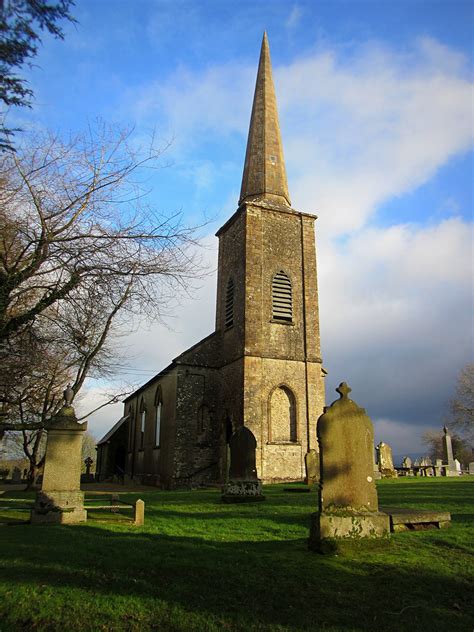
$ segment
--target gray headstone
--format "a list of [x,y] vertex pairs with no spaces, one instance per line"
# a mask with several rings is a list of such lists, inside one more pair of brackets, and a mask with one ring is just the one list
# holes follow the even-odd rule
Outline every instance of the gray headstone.
[[20,484],[22,481],[22,476],[21,469],[18,467],[14,467],[12,473],[12,483],[15,484]]
[[313,485],[319,482],[320,474],[320,455],[315,449],[311,449],[306,453],[305,457],[306,479],[306,483],[309,485]]
[[235,481],[241,480],[246,481],[257,480],[256,463],[256,450],[257,442],[252,432],[247,427],[243,426],[232,434],[229,442],[230,452],[230,460],[229,479]]
[[468,470],[470,475],[474,475],[474,462],[470,462],[468,468],[469,468]]
[[378,463],[379,469],[383,477],[394,477],[396,474],[393,462],[392,450],[390,446],[384,442],[380,442],[376,448],[378,455]]

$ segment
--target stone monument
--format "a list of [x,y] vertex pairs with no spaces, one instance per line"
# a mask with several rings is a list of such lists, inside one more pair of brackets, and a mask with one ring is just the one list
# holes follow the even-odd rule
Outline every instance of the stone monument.
[[317,429],[321,458],[319,502],[319,511],[312,514],[309,547],[314,550],[321,550],[321,545],[326,541],[342,539],[377,538],[388,536],[390,529],[389,515],[378,511],[378,499],[373,474],[373,428],[372,423],[366,412],[348,397],[351,390],[345,382],[335,390],[340,394],[340,398],[324,409],[324,413],[318,420]]
[[54,417],[48,430],[44,471],[41,490],[37,494],[31,514],[31,523],[55,523],[68,524],[86,521],[87,513],[84,507],[84,493],[80,491],[80,482],[82,462],[82,448],[83,434],[87,427],[87,422],[82,424],[78,423],[72,403],[74,394],[70,386],[64,391],[64,405]]
[[306,477],[305,481],[307,485],[311,486],[319,482],[320,474],[320,456],[318,452],[314,449],[310,449],[305,456],[305,461]]
[[442,438],[443,459],[446,466],[445,469],[445,475],[449,477],[456,476],[458,475],[455,464],[454,459],[451,436],[449,433],[448,428],[444,425],[443,430],[444,434]]
[[397,476],[396,471],[393,464],[393,459],[391,446],[381,441],[376,448],[378,456],[378,467],[382,477],[385,478],[393,478]]
[[257,442],[252,432],[247,427],[242,426],[233,433],[229,441],[230,457],[229,479],[223,489],[222,500],[227,503],[252,502],[264,500],[262,493],[262,485],[257,476],[256,467],[256,452]]

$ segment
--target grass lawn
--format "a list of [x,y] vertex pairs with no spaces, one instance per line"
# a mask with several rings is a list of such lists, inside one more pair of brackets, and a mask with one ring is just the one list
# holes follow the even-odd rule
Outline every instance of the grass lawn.
[[[345,631],[472,632],[474,627],[474,476],[456,479],[403,479],[378,481],[380,505],[444,509],[453,513],[450,529],[394,534],[387,545],[354,546],[337,555],[320,555],[307,550],[309,515],[316,506],[316,494],[285,493],[283,485],[265,487],[266,502],[243,505],[222,505],[218,490],[166,492],[157,490],[123,495],[121,499],[132,501],[139,496],[146,500],[145,527],[138,528],[92,511],[86,525],[60,526],[0,525],[0,632],[11,630],[208,630],[341,630]],[[1,505],[32,501],[32,494],[9,492],[0,497],[0,519],[20,517],[21,512],[2,512]]]

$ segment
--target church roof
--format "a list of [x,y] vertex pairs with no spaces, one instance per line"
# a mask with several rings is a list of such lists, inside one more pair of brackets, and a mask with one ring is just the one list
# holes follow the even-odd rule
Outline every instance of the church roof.
[[124,415],[126,416],[121,417],[111,429],[105,434],[103,438],[98,441],[96,445],[98,446],[107,443],[114,433],[129,419],[129,415]]
[[265,200],[278,205],[291,206],[288,189],[286,173],[273,80],[268,39],[264,32],[261,50],[248,138],[239,205],[245,201]]

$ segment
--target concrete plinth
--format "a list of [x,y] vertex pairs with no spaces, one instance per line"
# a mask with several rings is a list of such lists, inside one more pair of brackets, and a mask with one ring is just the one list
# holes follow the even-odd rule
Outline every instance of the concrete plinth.
[[388,515],[382,512],[352,512],[345,510],[340,512],[316,512],[311,515],[311,522],[309,542],[309,548],[315,550],[320,550],[322,543],[326,541],[346,539],[351,540],[357,540],[367,538],[379,538],[388,537],[390,530],[390,520]]
[[253,480],[251,481],[230,481],[224,485],[222,497],[222,500],[227,503],[233,503],[256,502],[265,500],[265,498],[262,494],[262,484],[260,480]]
[[32,524],[72,524],[87,521],[87,512],[84,508],[84,493],[80,491],[51,491],[47,492],[41,491],[37,493],[36,500],[32,510],[30,519]]

